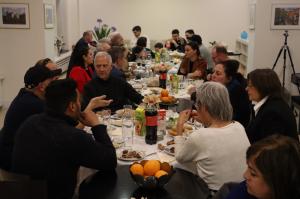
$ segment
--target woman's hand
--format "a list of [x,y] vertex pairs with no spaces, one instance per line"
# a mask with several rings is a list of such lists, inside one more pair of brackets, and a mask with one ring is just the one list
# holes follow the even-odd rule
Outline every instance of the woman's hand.
[[107,95],[103,95],[101,96],[92,98],[89,103],[85,110],[92,110],[96,108],[103,107],[105,107],[109,105],[113,100],[105,100],[106,96]]
[[193,78],[202,77],[202,71],[200,70],[196,70],[192,73],[191,74],[192,79]]
[[191,111],[192,110],[185,110],[181,112],[180,111],[179,117],[177,121],[177,133],[178,135],[182,135],[184,128],[184,123],[188,121],[190,117]]

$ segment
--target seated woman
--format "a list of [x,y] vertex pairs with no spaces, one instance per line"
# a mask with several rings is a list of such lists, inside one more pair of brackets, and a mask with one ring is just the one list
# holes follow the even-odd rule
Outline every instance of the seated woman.
[[246,129],[247,134],[249,139],[252,144],[259,140],[273,134],[280,134],[288,136],[298,140],[296,121],[292,111],[288,105],[284,100],[282,96],[282,87],[279,79],[277,75],[273,70],[269,69],[256,69],[248,74],[248,83],[247,90],[249,98],[254,104],[254,105],[249,124]]
[[187,78],[200,79],[204,79],[206,76],[206,72],[207,62],[202,58],[201,58],[198,44],[193,42],[189,42],[185,47],[185,55],[182,61],[179,69],[178,72],[179,75],[183,75],[189,77]]
[[248,168],[244,174],[245,181],[240,184],[235,188],[231,192],[225,199],[300,199],[300,147],[298,142],[288,137],[280,135],[272,135],[257,142],[249,147],[246,154]]
[[229,94],[230,100],[233,110],[233,120],[235,120],[239,122],[245,127],[247,127],[249,121],[250,115],[250,103],[246,90],[246,81],[243,76],[239,73],[238,72],[239,62],[235,60],[226,60],[228,61],[221,62],[217,64],[214,68],[214,72],[212,75],[212,81],[218,82],[224,85],[227,89]]
[[83,48],[79,53],[79,57],[75,62],[73,67],[72,68],[68,77],[73,79],[76,81],[77,85],[77,89],[78,89],[81,94],[83,90],[85,84],[90,81],[94,72],[91,66],[90,66],[93,62],[93,52],[92,50],[88,48]]
[[190,136],[186,139],[182,135],[184,123],[191,117],[191,110],[186,110],[180,113],[177,123],[177,131],[179,136],[175,136],[175,156],[177,161],[184,166],[188,164],[194,163],[197,169],[198,174],[207,184],[209,188],[213,191],[219,190],[223,183],[230,181],[241,181],[243,172],[246,168],[246,163],[244,159],[244,155],[247,149],[250,144],[244,129],[241,124],[232,120],[232,110],[227,89],[222,84],[215,82],[206,82],[197,89],[197,98],[196,103],[197,111],[197,115],[196,119],[203,124],[207,128],[202,128],[190,134]]

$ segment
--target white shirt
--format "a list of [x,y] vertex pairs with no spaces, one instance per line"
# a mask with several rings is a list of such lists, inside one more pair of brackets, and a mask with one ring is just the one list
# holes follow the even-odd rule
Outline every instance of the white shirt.
[[146,48],[150,49],[150,38],[149,40],[148,36],[144,35],[140,35],[137,39],[137,37],[133,37],[131,40],[130,45],[131,48],[135,47],[138,39],[140,37],[146,37],[147,39],[147,43]]
[[225,182],[236,181],[243,181],[243,174],[246,169],[246,151],[250,144],[243,126],[237,122],[233,122],[226,126],[221,128],[202,128],[192,133],[187,140],[181,136],[175,136],[175,157],[178,162],[183,165],[193,163],[196,165],[198,175],[207,183],[209,188],[213,190],[218,190]]
[[256,116],[259,110],[263,104],[267,101],[268,97],[268,96],[264,97],[263,99],[258,102],[253,102],[255,101],[251,102],[254,104],[253,110],[254,108],[255,116]]

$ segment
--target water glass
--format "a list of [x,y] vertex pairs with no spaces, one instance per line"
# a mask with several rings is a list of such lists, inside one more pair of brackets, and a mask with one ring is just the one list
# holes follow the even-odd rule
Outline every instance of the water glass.
[[107,127],[108,131],[110,128],[110,124],[111,110],[109,109],[103,109],[100,113],[101,116],[103,120],[103,122]]
[[130,117],[131,119],[132,115],[132,105],[123,105],[123,108],[124,112],[123,117]]
[[122,122],[122,136],[126,147],[127,146],[133,145],[133,138],[134,128],[133,119],[130,117],[123,117]]

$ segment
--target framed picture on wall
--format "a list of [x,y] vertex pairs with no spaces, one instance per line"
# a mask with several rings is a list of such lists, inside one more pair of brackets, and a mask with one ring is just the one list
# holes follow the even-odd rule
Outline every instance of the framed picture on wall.
[[44,18],[45,28],[48,29],[54,28],[54,18],[55,20],[54,13],[54,6],[51,4],[44,4]]
[[14,3],[10,4],[6,3],[0,3],[0,28],[11,28],[28,29],[30,28],[30,24],[29,8],[29,4],[24,4]]
[[271,25],[271,29],[300,29],[300,18],[299,20],[300,12],[300,3],[295,3],[297,4],[272,4],[272,12]]

